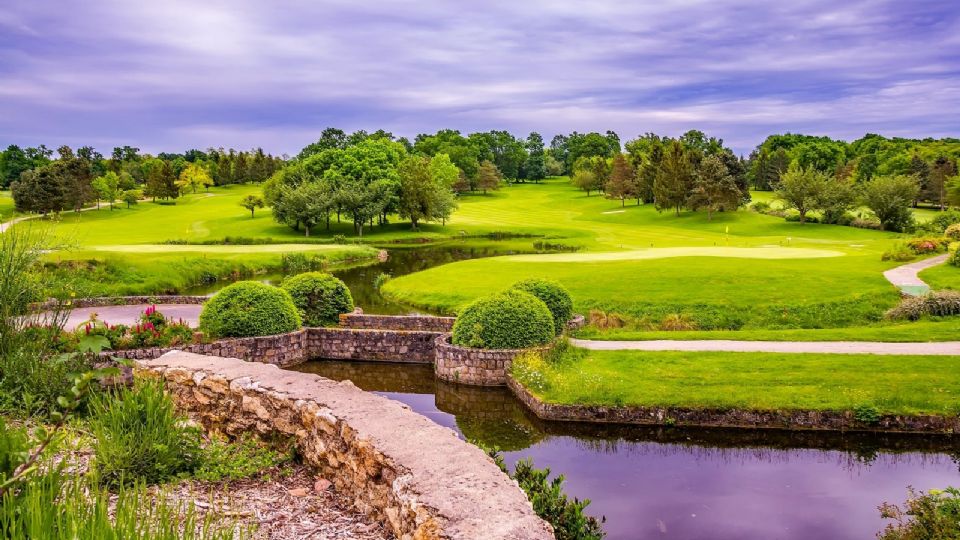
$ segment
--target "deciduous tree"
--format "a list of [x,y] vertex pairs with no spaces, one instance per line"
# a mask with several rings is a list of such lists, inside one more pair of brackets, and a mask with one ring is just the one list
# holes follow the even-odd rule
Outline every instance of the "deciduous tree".
[[918,194],[919,188],[914,177],[906,175],[877,175],[864,185],[862,201],[876,216],[885,230],[896,231],[902,231],[910,227],[913,222],[913,216],[910,208]]
[[826,174],[812,168],[803,168],[797,165],[793,165],[781,177],[776,189],[776,198],[784,203],[785,207],[795,209],[799,212],[800,223],[804,225],[808,213],[817,207],[818,202],[822,199],[824,191],[827,187],[828,179]]

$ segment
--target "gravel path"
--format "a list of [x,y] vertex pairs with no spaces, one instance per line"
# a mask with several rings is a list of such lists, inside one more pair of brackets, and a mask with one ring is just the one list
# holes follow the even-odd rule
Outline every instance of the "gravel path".
[[960,342],[929,342],[907,343],[865,342],[852,342],[754,341],[714,340],[685,341],[667,340],[633,341],[600,341],[571,339],[571,343],[579,347],[594,350],[686,351],[718,351],[743,352],[849,354],[914,355],[960,355]]
[[944,263],[948,259],[948,254],[943,254],[937,256],[893,268],[883,273],[884,277],[895,286],[908,295],[915,296],[925,294],[930,291],[930,287],[917,275],[924,270]]

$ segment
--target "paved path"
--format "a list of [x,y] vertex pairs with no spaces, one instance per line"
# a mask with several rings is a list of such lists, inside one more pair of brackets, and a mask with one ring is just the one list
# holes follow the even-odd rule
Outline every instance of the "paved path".
[[684,351],[703,351],[756,352],[783,353],[865,354],[898,355],[960,355],[960,341],[948,342],[898,343],[874,342],[850,342],[836,341],[814,342],[792,341],[745,341],[723,340],[694,340],[686,341],[664,340],[636,341],[602,341],[571,339],[571,343],[579,347],[594,350]]
[[[64,328],[71,330],[88,320],[93,313],[97,313],[98,319],[109,324],[119,324],[132,325],[138,322],[140,314],[149,306],[145,305],[129,305],[125,306],[105,306],[73,309]],[[168,318],[175,320],[182,319],[192,326],[197,326],[203,305],[187,304],[158,304],[157,309]]]
[[918,276],[919,272],[943,263],[947,260],[949,254],[944,254],[893,268],[883,273],[884,277],[906,294],[913,296],[918,296],[926,293],[930,291],[930,287],[922,280]]

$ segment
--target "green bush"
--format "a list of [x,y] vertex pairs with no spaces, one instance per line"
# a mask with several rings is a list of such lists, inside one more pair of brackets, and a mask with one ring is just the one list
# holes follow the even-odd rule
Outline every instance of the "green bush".
[[928,254],[941,252],[946,250],[950,243],[950,239],[943,237],[920,237],[911,239],[907,242],[907,246],[918,255]]
[[198,429],[185,425],[185,419],[176,413],[172,400],[165,393],[161,384],[155,381],[141,381],[133,388],[124,388],[115,393],[103,393],[92,397],[90,404],[91,419],[90,428],[94,438],[94,469],[101,483],[110,486],[128,485],[141,480],[150,484],[162,482],[193,471],[200,461],[200,438]]
[[960,241],[960,223],[954,223],[946,228],[943,233],[945,237],[953,241]]
[[887,311],[886,318],[893,320],[917,320],[925,316],[931,316],[940,317],[945,316],[960,315],[960,292],[948,291],[938,291],[921,296],[911,297],[903,299],[899,305]]
[[903,508],[893,504],[885,503],[879,507],[882,518],[893,520],[877,537],[883,540],[952,540],[960,538],[960,491],[949,486],[944,490],[931,490],[925,494],[916,492],[909,487],[909,497]]
[[73,375],[88,370],[93,366],[89,355],[72,354],[54,355],[24,349],[0,355],[0,409],[16,412],[20,414],[34,416],[45,416],[57,409],[57,397],[68,394],[73,384]]
[[912,260],[917,257],[917,253],[904,241],[898,241],[893,244],[893,246],[882,254],[881,260],[886,261],[891,260],[893,261],[904,262]]
[[213,338],[261,336],[287,333],[295,330],[301,326],[301,318],[289,294],[284,290],[254,281],[240,281],[223,289],[205,303],[199,319],[201,329]]
[[453,343],[462,346],[492,349],[506,349],[523,348],[543,345],[549,343],[555,335],[553,318],[545,303],[527,292],[511,290],[478,299],[463,309],[458,316],[453,328]]
[[515,283],[511,288],[529,293],[544,302],[550,311],[554,321],[555,334],[558,335],[562,333],[573,314],[573,302],[567,289],[560,284],[552,280],[533,278]]
[[948,263],[953,266],[960,267],[960,247],[951,253],[948,259]]
[[282,464],[291,460],[293,452],[289,451],[284,453],[263,442],[251,436],[229,441],[214,439],[204,447],[200,463],[194,472],[193,477],[201,481],[216,482],[237,480],[254,476],[262,471]]
[[343,281],[329,274],[318,272],[309,272],[293,276],[283,281],[281,288],[289,293],[303,321],[305,326],[329,326],[339,324],[339,314],[353,312],[354,304],[350,291]]

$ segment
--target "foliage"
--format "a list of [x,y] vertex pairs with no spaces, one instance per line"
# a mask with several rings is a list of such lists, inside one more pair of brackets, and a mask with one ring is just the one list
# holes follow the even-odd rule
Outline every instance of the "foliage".
[[807,220],[807,213],[817,208],[817,202],[823,200],[824,193],[828,188],[829,181],[827,175],[817,170],[810,168],[804,169],[797,166],[791,166],[786,172],[781,175],[780,180],[776,187],[776,198],[783,202],[785,207],[789,209],[796,209],[799,213],[799,222],[803,225]]
[[251,219],[255,217],[255,209],[259,208],[263,208],[265,205],[263,198],[258,195],[253,194],[249,194],[243,198],[240,202],[240,206],[250,211],[251,215]]
[[172,401],[158,381],[138,381],[133,388],[122,388],[113,393],[108,392],[93,396],[89,405],[91,415],[90,428],[93,435],[94,469],[100,482],[108,486],[128,485],[140,480],[150,484],[162,482],[192,471],[198,465],[200,458],[199,432],[196,428],[185,426],[185,419],[176,412]]
[[192,163],[188,163],[180,173],[179,177],[175,183],[181,192],[189,190],[194,193],[199,189],[208,188],[214,184],[213,180],[202,166]]
[[544,345],[553,340],[555,327],[551,312],[543,301],[526,292],[515,290],[511,290],[478,299],[463,309],[459,314],[453,328],[452,340],[455,345],[489,349],[514,349]]
[[945,316],[960,315],[960,292],[948,291],[936,291],[924,295],[904,298],[899,305],[887,311],[885,317],[891,320],[917,320],[925,316],[933,316],[940,317]]
[[285,290],[254,281],[241,281],[226,287],[205,303],[199,319],[201,329],[213,338],[263,336],[292,332],[301,326],[301,318],[290,296]]
[[922,255],[946,251],[950,243],[950,239],[943,237],[939,238],[923,237],[909,239],[906,244],[909,249],[918,255]]
[[608,198],[621,200],[621,206],[625,205],[625,199],[630,198],[637,198],[639,203],[640,195],[640,191],[635,172],[630,164],[623,154],[618,153],[613,157],[611,168],[610,178],[605,187],[605,193]]
[[413,228],[416,229],[420,221],[444,221],[449,218],[456,205],[452,187],[459,175],[459,171],[446,154],[438,154],[431,158],[420,156],[408,156],[399,165],[398,170],[400,181],[398,211],[399,217],[409,219]]
[[281,465],[292,459],[292,451],[281,452],[251,436],[243,436],[236,440],[227,441],[215,437],[204,447],[198,464],[192,475],[196,480],[211,482],[231,481],[252,477],[267,469]]
[[868,404],[859,404],[853,407],[854,418],[859,422],[869,425],[876,424],[880,419],[880,413],[875,406]]
[[910,247],[906,241],[898,241],[893,244],[891,248],[884,252],[881,257],[881,260],[886,261],[891,260],[901,262],[911,261],[917,257],[917,252]]
[[913,225],[914,219],[910,209],[919,194],[919,188],[916,181],[913,177],[902,175],[885,175],[876,176],[864,185],[862,201],[876,216],[885,230],[894,231],[903,231],[908,229]]
[[513,474],[510,473],[498,449],[479,445],[503,472],[514,479],[527,496],[531,503],[536,514],[552,525],[556,540],[599,540],[607,536],[602,527],[605,518],[597,519],[587,515],[584,511],[591,501],[587,499],[582,500],[575,498],[571,501],[563,490],[564,476],[558,475],[550,479],[550,468],[538,469],[533,466],[532,460],[528,459],[521,460],[516,463]]
[[945,229],[943,233],[945,237],[953,241],[960,241],[960,223],[955,223],[950,225]]
[[65,334],[62,339],[65,350],[72,351],[85,337],[102,336],[107,340],[109,350],[123,350],[137,348],[182,346],[192,343],[194,338],[194,330],[183,320],[175,321],[167,319],[155,306],[150,306],[140,317],[140,321],[132,326],[122,324],[112,325],[97,318],[96,314],[89,320],[77,327],[72,334]]
[[553,318],[555,334],[559,335],[565,330],[567,323],[573,315],[573,302],[568,291],[561,284],[552,280],[536,278],[531,278],[512,284],[511,289],[527,292],[539,299],[547,306]]
[[889,503],[882,504],[879,508],[882,519],[895,520],[876,536],[882,540],[951,540],[960,537],[960,491],[951,487],[941,490],[931,490],[926,493],[918,493],[912,488],[908,488],[909,496],[903,507]]
[[353,312],[354,304],[350,291],[343,281],[329,274],[318,272],[309,272],[289,277],[283,281],[281,288],[289,294],[298,310],[304,325],[309,326],[336,326],[339,322],[339,314]]
[[726,166],[718,156],[711,155],[705,157],[701,162],[693,183],[693,187],[687,201],[687,205],[693,209],[706,208],[708,213],[708,221],[712,219],[714,211],[735,210],[740,206],[743,195],[733,176],[729,172]]
[[653,187],[654,200],[656,208],[660,210],[671,208],[675,209],[677,216],[685,203],[694,181],[695,175],[695,170],[690,160],[690,155],[680,141],[672,141],[666,150],[657,172]]
[[948,258],[948,263],[952,266],[956,267],[960,267],[960,249],[956,249],[951,252]]

